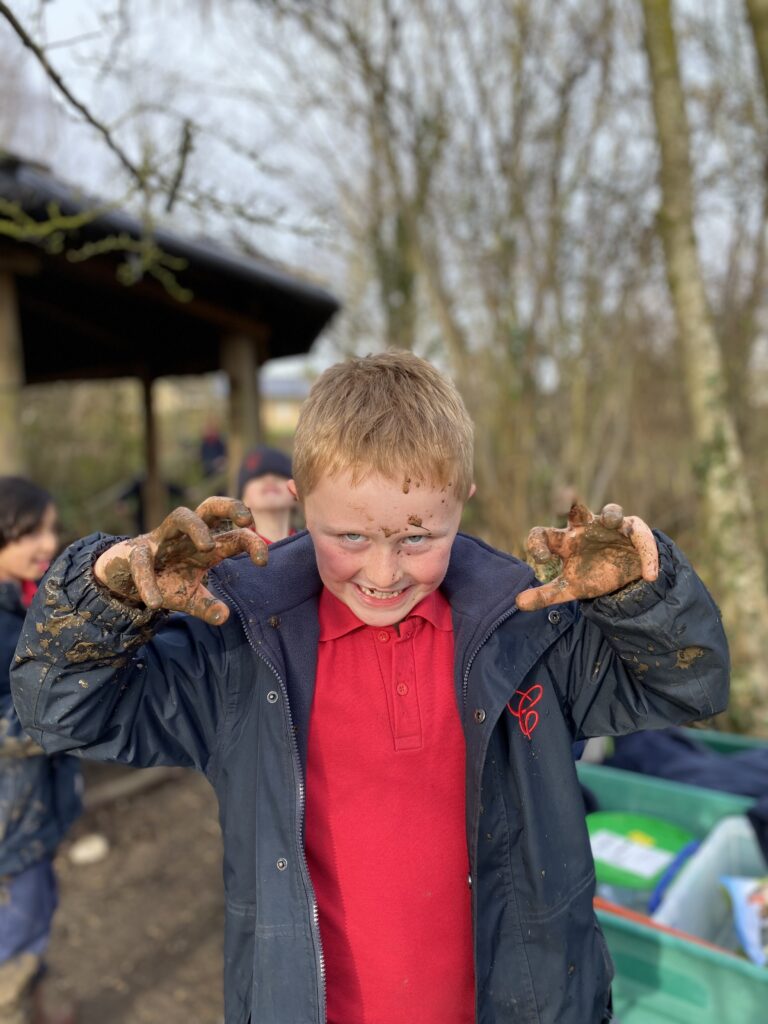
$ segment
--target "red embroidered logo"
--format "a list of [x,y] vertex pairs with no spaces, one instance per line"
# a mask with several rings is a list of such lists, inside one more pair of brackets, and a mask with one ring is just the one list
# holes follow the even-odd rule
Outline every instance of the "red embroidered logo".
[[543,687],[539,684],[535,684],[525,691],[517,690],[514,696],[507,704],[508,711],[518,720],[522,732],[529,740],[539,721],[539,714],[534,708],[539,702],[543,695]]

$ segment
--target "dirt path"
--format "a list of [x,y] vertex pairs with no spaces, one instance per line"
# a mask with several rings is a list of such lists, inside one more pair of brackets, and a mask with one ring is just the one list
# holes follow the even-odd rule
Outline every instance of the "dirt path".
[[[186,771],[180,777],[138,796],[122,799],[87,813],[70,833],[57,858],[61,895],[49,958],[52,995],[74,998],[79,1008],[78,1024],[219,1024],[223,1020],[221,971],[223,927],[220,836],[213,793],[205,779]],[[74,840],[89,832],[102,832],[110,842],[110,854],[102,861],[88,867],[71,864],[67,854]]]

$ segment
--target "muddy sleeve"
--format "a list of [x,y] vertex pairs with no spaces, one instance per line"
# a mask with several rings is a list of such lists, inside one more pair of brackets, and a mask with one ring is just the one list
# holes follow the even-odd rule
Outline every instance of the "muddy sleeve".
[[178,765],[205,769],[213,752],[226,700],[228,649],[233,630],[211,627],[189,616],[152,613],[143,607],[132,607],[113,599],[93,578],[92,567],[97,555],[117,539],[94,535],[71,546],[52,566],[30,607],[16,651],[11,673],[14,701],[24,728],[49,753],[72,751],[95,759],[117,761],[135,766]]
[[680,550],[663,534],[656,532],[660,556],[660,575],[653,584],[641,581],[615,594],[581,604],[581,614],[553,657],[565,657],[567,671],[558,675],[567,681],[563,699],[571,715],[575,738],[623,734],[644,729],[655,729],[708,717],[724,709],[728,699],[730,666],[727,641],[717,605]]

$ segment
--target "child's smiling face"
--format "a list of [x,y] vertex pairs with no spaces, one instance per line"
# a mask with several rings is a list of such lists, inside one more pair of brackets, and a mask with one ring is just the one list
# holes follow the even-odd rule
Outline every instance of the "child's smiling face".
[[439,488],[415,481],[405,484],[374,474],[353,485],[349,472],[344,472],[332,477],[324,476],[303,502],[306,524],[314,544],[319,573],[325,586],[368,625],[383,626],[399,622],[424,598],[440,586],[447,570],[452,544],[458,530],[463,504],[453,496],[453,487]]
[[58,539],[57,514],[54,505],[50,504],[46,509],[37,528],[0,548],[0,581],[11,581],[17,583],[24,581],[37,581],[42,577],[56,551]]

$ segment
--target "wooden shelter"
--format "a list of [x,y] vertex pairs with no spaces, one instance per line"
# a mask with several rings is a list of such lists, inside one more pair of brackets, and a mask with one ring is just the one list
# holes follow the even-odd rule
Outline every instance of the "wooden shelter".
[[[139,222],[121,211],[108,210],[60,239],[63,243],[19,241],[0,232],[0,378],[3,410],[0,414],[0,472],[22,471],[17,425],[23,385],[61,380],[86,380],[125,377],[140,378],[144,388],[147,507],[155,510],[159,493],[157,446],[151,386],[158,377],[226,371],[229,381],[229,453],[235,472],[245,449],[258,440],[260,433],[257,370],[266,359],[305,353],[337,310],[338,301],[324,289],[296,278],[266,261],[228,252],[214,243],[184,238],[158,230],[148,240]],[[14,205],[0,217],[41,221],[56,210],[69,218],[98,209],[98,200],[81,196],[41,167],[10,157],[0,157],[0,198]],[[173,261],[170,286],[148,272],[128,286],[122,283],[117,270],[141,259],[141,253],[128,254],[125,249],[144,237]],[[73,261],[71,252],[93,243],[105,252]]]

